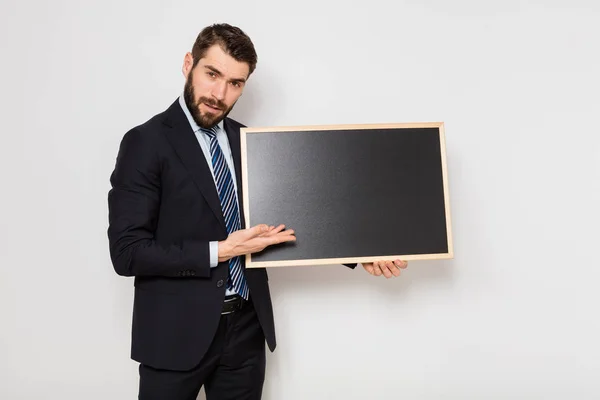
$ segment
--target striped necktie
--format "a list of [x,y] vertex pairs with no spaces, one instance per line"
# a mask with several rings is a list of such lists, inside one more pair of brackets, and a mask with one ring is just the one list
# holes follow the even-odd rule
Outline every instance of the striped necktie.
[[[217,186],[219,196],[228,234],[241,229],[239,210],[236,198],[234,183],[229,168],[217,139],[216,133],[219,128],[216,126],[209,129],[200,128],[210,139],[210,149],[214,174]],[[242,268],[240,257],[236,256],[229,260],[229,277],[227,285],[228,289],[233,290],[247,300],[249,291]]]

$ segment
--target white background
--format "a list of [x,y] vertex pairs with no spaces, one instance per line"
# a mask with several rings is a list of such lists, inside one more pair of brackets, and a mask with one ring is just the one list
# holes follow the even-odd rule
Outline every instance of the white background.
[[236,23],[252,37],[259,55],[258,67],[231,116],[250,126],[445,121],[455,256],[454,260],[412,262],[401,278],[386,280],[340,266],[270,269],[279,348],[268,359],[264,399],[600,399],[600,304],[599,219],[600,189],[600,3],[593,1],[370,0],[350,5],[348,1],[242,1],[238,2],[96,1],[2,1],[0,8],[1,82],[0,399],[132,399],[137,397],[137,364],[129,359],[133,280],[115,275],[110,263],[107,242],[107,190],[119,143],[125,131],[165,109],[182,91],[181,63],[199,31],[212,22]]

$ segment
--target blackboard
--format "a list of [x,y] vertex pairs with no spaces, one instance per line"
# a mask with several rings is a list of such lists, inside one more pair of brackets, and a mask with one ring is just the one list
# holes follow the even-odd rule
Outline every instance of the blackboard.
[[271,225],[283,224],[295,230],[296,241],[268,247],[261,252],[246,256],[246,268],[337,264],[399,259],[409,260],[453,258],[444,128],[444,123],[376,124],[253,128],[241,128],[243,204],[246,227],[263,223]]

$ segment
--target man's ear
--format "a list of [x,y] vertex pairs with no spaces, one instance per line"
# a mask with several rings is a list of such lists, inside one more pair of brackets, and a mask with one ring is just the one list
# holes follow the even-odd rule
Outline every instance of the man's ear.
[[192,54],[189,52],[185,54],[182,67],[182,72],[186,80],[193,67],[193,58]]

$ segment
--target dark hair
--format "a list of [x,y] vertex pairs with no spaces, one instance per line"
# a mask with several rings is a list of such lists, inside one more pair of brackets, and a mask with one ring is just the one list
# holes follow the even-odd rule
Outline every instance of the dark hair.
[[193,63],[193,68],[205,54],[208,49],[217,43],[223,50],[237,61],[247,63],[249,67],[249,76],[255,70],[257,62],[257,55],[253,44],[250,38],[239,28],[225,23],[214,24],[207,27],[202,30],[197,37],[192,49]]

